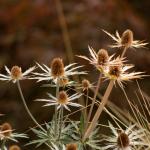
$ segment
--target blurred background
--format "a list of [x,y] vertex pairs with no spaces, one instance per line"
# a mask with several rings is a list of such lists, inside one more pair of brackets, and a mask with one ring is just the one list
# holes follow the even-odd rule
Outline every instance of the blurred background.
[[[63,57],[65,64],[76,61],[80,64],[85,65],[84,69],[89,71],[89,75],[85,77],[92,82],[96,82],[96,77],[98,77],[98,73],[95,68],[90,66],[89,63],[76,57],[75,55],[88,55],[88,45],[92,46],[97,51],[101,48],[107,48],[110,54],[117,52],[117,49],[111,49],[107,46],[114,42],[100,29],[104,29],[113,34],[117,30],[121,33],[127,29],[131,29],[134,33],[134,39],[150,41],[150,19],[149,17],[150,1],[146,0],[141,1],[137,0],[59,0],[0,0],[0,72],[5,74],[4,65],[6,65],[10,68],[14,65],[18,65],[22,67],[23,71],[34,65],[35,61],[41,63],[50,64],[53,57]],[[17,131],[26,132],[28,127],[32,127],[34,124],[27,114],[20,99],[16,85],[11,83],[1,82],[0,85],[0,113],[6,114],[0,120],[1,123],[6,122],[10,122]],[[28,105],[31,111],[40,123],[50,120],[53,110],[51,107],[47,109],[41,108],[42,104],[32,101],[37,98],[42,98],[46,95],[45,92],[49,91],[49,89],[40,87],[42,83],[35,84],[36,81],[22,81],[23,92],[27,100]],[[148,74],[150,74],[150,57],[149,44],[146,49],[128,50],[127,55],[130,63],[134,63],[137,71],[144,71]],[[128,109],[127,103],[120,89],[116,87],[113,91],[114,91],[110,98],[112,102],[124,109]],[[125,86],[128,96],[134,99],[134,91],[138,86],[132,82]],[[139,82],[144,91],[149,94],[150,82],[148,77]]]

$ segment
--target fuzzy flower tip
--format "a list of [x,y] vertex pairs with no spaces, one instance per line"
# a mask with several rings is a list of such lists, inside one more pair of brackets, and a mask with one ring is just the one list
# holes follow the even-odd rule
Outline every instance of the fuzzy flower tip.
[[48,92],[48,97],[49,95],[50,99],[38,99],[35,101],[39,101],[48,102],[43,106],[51,106],[56,105],[58,110],[59,109],[62,107],[69,111],[70,111],[70,108],[67,106],[82,107],[80,104],[72,102],[74,100],[79,98],[82,94],[80,94],[76,93],[71,96],[67,96],[69,95],[64,91],[60,91],[58,95],[58,99],[57,97],[55,97],[49,93]]
[[137,128],[136,125],[132,125],[128,127],[125,131],[123,129],[119,129],[122,131],[118,132],[118,130],[110,123],[109,122],[109,127],[112,132],[112,135],[110,136],[104,136],[104,139],[102,140],[106,141],[106,146],[104,146],[103,145],[102,150],[107,150],[111,149],[118,150],[134,150],[139,148],[140,147],[142,148],[147,147],[147,144],[143,142],[143,139],[142,139],[144,136],[144,130],[142,129]]
[[59,77],[64,76],[65,70],[64,69],[64,65],[62,59],[58,58],[57,58],[53,59],[53,60],[51,64],[51,75],[55,78]]
[[0,131],[1,137],[5,138],[6,137],[10,137],[12,133],[12,128],[10,124],[8,123],[3,123],[0,128]]
[[71,143],[73,144],[67,144],[66,146],[66,150],[77,150],[77,144]]
[[121,36],[119,34],[117,30],[115,35],[111,34],[108,32],[104,30],[102,30],[116,42],[112,45],[109,46],[113,48],[119,47],[134,48],[139,48],[144,47],[149,43],[142,42],[144,41],[134,40],[133,33],[131,30],[128,29],[124,31]]
[[88,90],[90,87],[91,86],[89,80],[85,79],[83,80],[82,81],[82,87],[83,91]]
[[109,58],[109,56],[107,50],[103,49],[100,49],[97,54],[97,61],[98,65],[104,65],[106,62],[107,64],[107,62]]
[[10,71],[6,65],[5,68],[5,69],[7,73],[7,75],[1,74],[0,75],[0,80],[3,81],[12,81],[13,83],[17,83],[15,82],[19,80],[30,79],[30,75],[29,75],[36,67],[35,66],[30,68],[23,73],[22,70],[22,68],[18,66],[13,66]]
[[9,147],[9,150],[21,150],[21,148],[17,145],[13,145]]

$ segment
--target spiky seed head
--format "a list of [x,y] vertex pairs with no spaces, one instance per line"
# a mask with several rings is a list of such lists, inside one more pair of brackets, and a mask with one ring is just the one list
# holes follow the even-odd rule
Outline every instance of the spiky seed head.
[[0,129],[2,133],[4,136],[5,137],[9,137],[11,135],[12,131],[12,126],[8,123],[4,123],[2,124]]
[[86,90],[88,90],[90,86],[90,82],[86,79],[85,79],[83,80],[82,81],[82,85],[83,91]]
[[107,50],[103,49],[100,49],[97,54],[97,58],[98,56],[97,61],[98,65],[104,65],[108,60],[109,56]]
[[59,104],[64,105],[68,103],[68,96],[66,92],[64,91],[60,91],[58,97],[58,102]]
[[21,150],[21,148],[17,145],[13,145],[9,147],[9,150]]
[[21,78],[22,74],[22,70],[21,67],[15,66],[14,65],[11,69],[11,77],[16,80]]
[[117,66],[109,66],[109,75],[113,77],[114,78],[118,78],[120,76],[121,72],[121,66],[119,65],[115,65]]
[[52,60],[51,67],[51,73],[54,78],[57,78],[63,76],[65,72],[64,70],[64,66],[63,61],[61,58],[55,58]]
[[67,144],[66,146],[66,150],[77,150],[77,144],[71,143],[73,144]]
[[118,147],[123,148],[125,148],[129,146],[130,142],[129,138],[127,134],[123,132],[122,132],[118,135],[117,142]]
[[133,39],[133,32],[130,30],[128,29],[124,31],[121,37],[121,45],[127,48],[128,48],[132,45]]
[[67,77],[63,78],[60,78],[59,81],[59,85],[62,86],[66,86],[67,85],[69,81]]

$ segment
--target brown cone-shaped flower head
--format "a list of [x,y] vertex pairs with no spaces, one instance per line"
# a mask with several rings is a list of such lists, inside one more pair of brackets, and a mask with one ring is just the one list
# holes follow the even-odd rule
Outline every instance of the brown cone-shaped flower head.
[[131,47],[133,40],[133,32],[131,30],[127,29],[127,30],[123,32],[121,39],[121,43],[123,47],[124,46],[127,48]]
[[21,67],[15,66],[13,66],[11,70],[11,75],[12,79],[15,79],[16,80],[21,78],[22,76],[22,71]]
[[63,76],[65,72],[64,69],[64,65],[62,59],[58,58],[54,58],[52,61],[51,66],[51,73],[54,78],[57,78]]
[[109,66],[109,75],[115,77],[113,78],[118,78],[120,76],[121,72],[121,66],[117,65],[115,66]]
[[4,123],[2,124],[0,129],[2,133],[5,137],[9,137],[10,136],[12,132],[12,128],[10,124],[8,123]]
[[66,150],[77,150],[77,145],[75,144],[67,144],[66,146]]
[[103,49],[100,49],[97,54],[98,59],[97,57],[97,59],[98,63],[97,61],[98,65],[104,65],[108,60],[109,56],[107,50]]
[[118,136],[117,143],[118,147],[123,148],[125,148],[129,146],[130,142],[129,138],[127,134],[123,132],[121,132]]
[[13,145],[9,147],[9,150],[21,150],[21,148],[17,145]]
[[62,105],[63,105],[67,104],[68,100],[68,96],[66,92],[64,91],[60,91],[59,94],[58,99],[58,103]]
[[90,86],[90,82],[88,80],[84,79],[83,81],[82,79],[82,85],[83,91],[86,90],[88,90]]

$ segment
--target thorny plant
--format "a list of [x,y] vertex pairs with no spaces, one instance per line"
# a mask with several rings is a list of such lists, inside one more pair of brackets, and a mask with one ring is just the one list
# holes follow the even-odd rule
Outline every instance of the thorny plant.
[[[81,66],[76,63],[72,63],[65,66],[61,58],[54,58],[49,65],[41,64],[37,62],[35,65],[24,72],[22,72],[22,68],[18,66],[14,66],[10,69],[5,65],[5,69],[8,75],[0,74],[0,81],[11,81],[15,84],[16,83],[24,106],[27,112],[35,124],[36,126],[31,129],[37,137],[25,145],[36,144],[36,147],[40,147],[44,144],[48,149],[53,150],[105,150],[109,149],[124,150],[141,149],[145,148],[150,149],[150,139],[148,119],[140,113],[139,120],[134,122],[130,120],[129,124],[124,125],[123,121],[117,121],[121,118],[113,118],[118,127],[116,129],[109,120],[109,126],[105,125],[112,131],[113,135],[101,135],[99,130],[101,126],[98,122],[101,115],[106,106],[110,94],[114,86],[119,86],[123,91],[131,107],[131,103],[125,92],[124,83],[131,80],[141,78],[145,76],[142,72],[132,72],[128,70],[133,69],[134,65],[126,64],[127,60],[124,56],[129,48],[139,48],[144,46],[147,44],[133,39],[133,32],[129,30],[124,31],[121,37],[117,31],[115,36],[107,32],[108,31],[102,30],[116,42],[116,43],[110,47],[117,47],[122,48],[122,52],[121,56],[117,56],[114,54],[109,57],[108,51],[104,49],[100,49],[99,51],[95,51],[92,47],[88,47],[90,56],[85,56],[77,55],[81,58],[87,60],[90,64],[94,66],[99,73],[98,81],[96,85],[85,79],[80,83],[71,79],[76,75],[86,75],[88,71],[77,71],[85,66]],[[39,98],[34,101],[39,101],[44,103],[43,107],[54,107],[53,119],[41,125],[34,117],[27,106],[26,101],[21,88],[20,80],[27,80],[25,79],[33,80],[37,80],[37,82],[46,82],[42,86],[49,88],[55,88],[55,93],[47,93],[48,98]],[[17,150],[21,149],[17,145],[7,146],[7,141],[12,140],[16,142],[16,138],[26,138],[27,136],[23,134],[15,134],[9,123],[3,123],[0,127],[1,150]],[[100,101],[98,101],[98,96],[101,90],[100,88],[103,83],[109,81],[108,85]],[[68,117],[70,115],[81,110],[79,120],[72,120]],[[85,106],[81,105],[76,101],[82,96],[85,100]],[[148,110],[149,102],[144,100],[146,111],[149,112]],[[89,91],[94,91],[93,97],[89,96]],[[75,112],[71,113],[72,107],[77,109]],[[112,113],[107,110],[108,114],[112,117]],[[139,110],[135,107],[132,107],[132,110]],[[93,111],[93,107],[95,110],[95,104],[97,107],[96,111]],[[121,126],[125,125],[125,131]],[[36,71],[37,68],[42,71]],[[81,92],[77,91],[82,88]],[[65,115],[65,113],[69,114]]]

